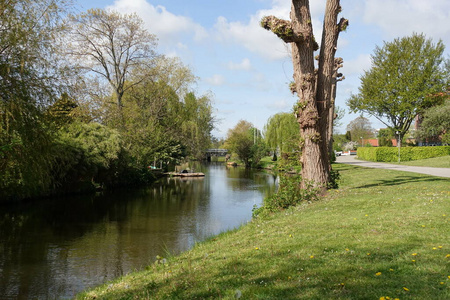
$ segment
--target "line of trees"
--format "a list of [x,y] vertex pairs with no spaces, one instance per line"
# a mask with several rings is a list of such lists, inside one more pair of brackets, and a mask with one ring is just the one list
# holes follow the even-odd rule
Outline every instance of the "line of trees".
[[138,184],[152,179],[147,167],[152,164],[176,162],[189,156],[201,157],[201,150],[209,146],[214,123],[211,95],[196,95],[192,88],[197,78],[178,59],[165,57],[156,53],[157,38],[143,28],[142,20],[135,15],[123,15],[116,12],[96,9],[76,15],[70,15],[71,6],[64,0],[13,0],[2,3],[0,12],[0,201],[11,200],[92,189],[101,186]]

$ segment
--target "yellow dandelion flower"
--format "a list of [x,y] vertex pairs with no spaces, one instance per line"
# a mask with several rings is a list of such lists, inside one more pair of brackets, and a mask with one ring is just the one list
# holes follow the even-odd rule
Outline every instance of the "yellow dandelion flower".
[[416,260],[412,260],[412,262],[416,262]]
[[379,272],[378,272],[374,275],[379,276],[383,273]]
[[380,300],[386,300],[386,297],[383,296],[378,299]]
[[410,290],[406,287],[403,287],[404,292],[405,291],[409,291]]
[[310,259],[313,259],[314,257],[314,255],[312,255],[311,254]]
[[444,247],[442,246],[438,246],[439,249],[442,249]]
[[443,283],[445,282],[440,282],[441,285],[445,284]]
[[370,256],[370,253],[367,253],[368,256]]
[[347,247],[345,250],[346,251],[350,251]]
[[292,234],[290,234],[289,237],[292,238]]
[[412,256],[417,256],[417,253],[413,253]]
[[450,279],[450,275],[449,274],[448,279]]
[[388,270],[392,272],[395,270],[391,268]]
[[255,247],[255,250],[259,250],[259,248],[257,247]]
[[450,254],[448,254],[447,253],[446,258],[450,258]]

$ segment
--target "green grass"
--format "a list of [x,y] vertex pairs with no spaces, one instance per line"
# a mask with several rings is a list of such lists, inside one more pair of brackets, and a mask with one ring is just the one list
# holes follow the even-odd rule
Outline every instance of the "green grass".
[[368,169],[338,164],[333,167],[341,172],[341,189],[330,191],[328,196],[317,202],[297,206],[263,219],[256,219],[239,229],[225,233],[197,245],[193,249],[178,256],[169,258],[167,264],[153,264],[145,271],[134,273],[77,296],[77,299],[231,299],[239,298],[244,299],[379,299],[387,296],[393,299],[450,299],[450,180],[412,173],[375,169]]
[[[433,167],[446,168],[450,168],[450,156],[445,156],[441,157],[438,157],[420,160],[404,162],[399,163],[402,165],[414,166]],[[394,164],[399,164],[397,163],[396,163]]]

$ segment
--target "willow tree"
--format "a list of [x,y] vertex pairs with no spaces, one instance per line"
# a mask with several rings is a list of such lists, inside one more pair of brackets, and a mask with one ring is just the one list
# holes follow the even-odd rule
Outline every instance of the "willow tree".
[[337,66],[341,64],[335,57],[339,33],[348,27],[348,20],[341,18],[339,22],[337,21],[341,8],[339,0],[328,0],[326,4],[321,45],[318,61],[318,69],[315,71],[315,61],[314,52],[318,50],[319,46],[314,37],[309,4],[309,0],[292,0],[290,17],[290,21],[279,19],[273,16],[264,17],[261,22],[262,27],[273,32],[286,43],[291,44],[294,73],[294,82],[291,86],[291,90],[299,95],[295,111],[300,128],[301,141],[300,146],[302,154],[300,161],[302,168],[302,182],[301,187],[306,187],[309,182],[313,182],[314,185],[325,189],[330,179],[331,164],[328,152],[329,144],[328,129],[333,125],[329,116],[332,109],[332,102],[334,92],[333,87],[336,83],[337,73],[336,75]]

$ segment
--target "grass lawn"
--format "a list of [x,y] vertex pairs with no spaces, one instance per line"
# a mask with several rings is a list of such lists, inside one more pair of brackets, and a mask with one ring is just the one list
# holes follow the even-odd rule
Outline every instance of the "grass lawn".
[[[450,156],[445,156],[441,157],[438,157],[420,160],[404,162],[400,162],[400,165],[419,166],[429,167],[450,168]],[[399,164],[397,163],[396,163],[394,164]]]
[[339,164],[333,166],[341,172],[341,189],[331,191],[327,197],[317,202],[297,206],[263,219],[257,219],[234,231],[225,233],[197,245],[191,250],[175,257],[168,257],[167,262],[151,264],[145,271],[134,273],[77,296],[78,299],[294,299],[450,299],[450,180],[418,174],[378,169],[369,169]]

